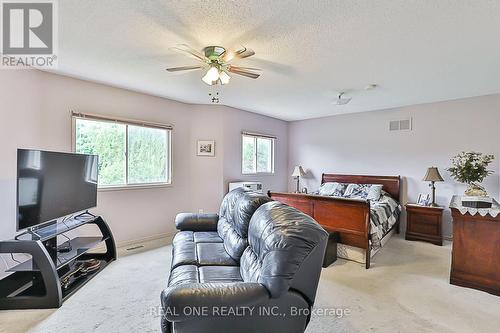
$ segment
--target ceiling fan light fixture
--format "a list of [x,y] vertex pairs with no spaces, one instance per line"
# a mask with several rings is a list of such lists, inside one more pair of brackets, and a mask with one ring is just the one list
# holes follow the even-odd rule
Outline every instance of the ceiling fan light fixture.
[[242,76],[253,79],[259,78],[261,74],[256,72],[262,71],[257,68],[235,66],[229,63],[230,61],[248,58],[256,54],[254,51],[245,47],[236,51],[232,51],[220,46],[207,46],[200,52],[184,44],[181,44],[173,49],[195,58],[203,63],[199,65],[184,66],[167,68],[166,70],[170,72],[176,72],[201,69],[206,72],[202,77],[202,81],[208,85],[212,86],[218,84],[225,85],[229,83],[232,76],[229,73]]
[[230,80],[231,77],[224,71],[220,71],[219,76],[220,81],[222,85],[228,84]]
[[217,80],[220,78],[219,71],[215,66],[211,66],[210,68],[202,79],[205,83],[209,85],[213,85],[216,84]]

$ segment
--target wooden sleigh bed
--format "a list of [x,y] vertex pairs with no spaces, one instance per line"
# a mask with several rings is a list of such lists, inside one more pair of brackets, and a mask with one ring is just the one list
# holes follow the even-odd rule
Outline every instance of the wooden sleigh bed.
[[[366,260],[366,269],[370,267],[371,248],[370,239],[370,202],[366,200],[348,199],[333,197],[296,193],[270,192],[269,190],[268,195],[275,200],[282,202],[298,209],[314,218],[319,223],[329,232],[339,232],[339,237],[338,242],[343,244],[360,248],[365,250]],[[355,175],[327,174],[323,174],[321,183],[331,182],[365,184],[379,184],[383,185],[383,190],[389,194],[392,198],[400,202],[400,176],[377,176]],[[399,218],[390,230],[394,229],[396,233],[399,233],[400,223]]]

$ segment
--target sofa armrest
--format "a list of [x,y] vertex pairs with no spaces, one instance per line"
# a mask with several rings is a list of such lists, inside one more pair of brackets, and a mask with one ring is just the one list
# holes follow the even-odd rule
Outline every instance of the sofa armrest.
[[201,214],[189,213],[181,213],[176,216],[175,220],[176,228],[181,231],[185,230],[192,231],[217,231],[218,214],[205,213]]
[[266,288],[262,285],[258,283],[252,283],[238,282],[236,283],[189,283],[167,288],[161,293],[161,300],[163,312],[163,316],[170,322],[183,321],[202,317],[206,318],[215,317],[221,317],[224,311],[242,311],[254,305],[261,304],[270,298],[269,294]]

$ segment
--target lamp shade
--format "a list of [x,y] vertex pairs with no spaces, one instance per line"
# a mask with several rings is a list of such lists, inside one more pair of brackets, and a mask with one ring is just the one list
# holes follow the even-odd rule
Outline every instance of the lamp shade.
[[300,166],[295,166],[294,170],[292,174],[292,177],[304,177],[306,175],[302,167]]
[[423,181],[430,181],[439,182],[444,181],[444,180],[440,174],[438,168],[436,167],[429,167],[424,177]]

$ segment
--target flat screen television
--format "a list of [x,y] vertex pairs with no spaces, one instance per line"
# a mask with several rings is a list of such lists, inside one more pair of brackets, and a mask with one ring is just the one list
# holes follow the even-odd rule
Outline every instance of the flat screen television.
[[18,149],[17,158],[17,230],[33,227],[46,222],[50,222],[58,218],[95,207],[97,203],[98,163],[98,156],[79,154],[54,152],[35,150]]

